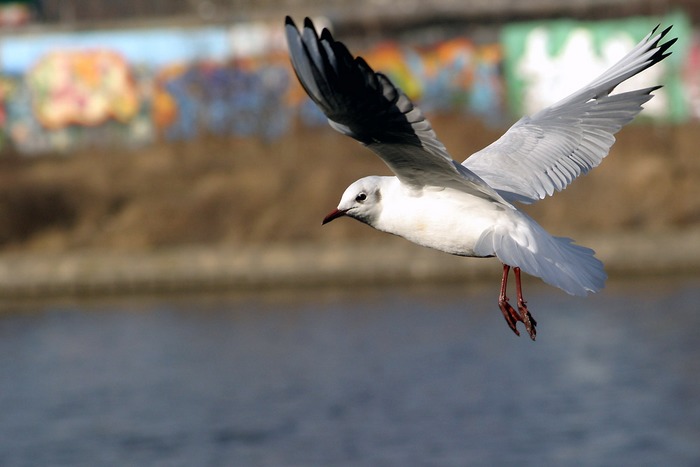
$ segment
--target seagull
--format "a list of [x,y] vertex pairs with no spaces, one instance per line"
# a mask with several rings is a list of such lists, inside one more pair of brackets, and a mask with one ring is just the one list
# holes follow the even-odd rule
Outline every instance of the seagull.
[[[292,67],[304,90],[325,115],[333,129],[358,141],[376,154],[393,172],[395,176],[368,176],[355,181],[345,190],[337,207],[323,219],[323,225],[342,216],[348,216],[381,231],[397,235],[417,244],[454,255],[479,258],[496,257],[503,265],[498,305],[510,329],[518,336],[517,322],[522,322],[532,341],[536,338],[536,322],[528,309],[522,292],[521,271],[538,278],[576,297],[602,290],[607,276],[593,250],[576,244],[570,238],[554,237],[513,203],[531,204],[564,189],[576,178],[600,164],[615,141],[614,134],[633,119],[661,85],[611,94],[618,85],[666,58],[676,38],[662,42],[672,26],[658,33],[658,25],[624,57],[588,85],[550,106],[517,121],[496,141],[459,163],[452,158],[419,108],[385,75],[372,69],[361,56],[354,57],[325,27],[319,36],[312,21],[306,17],[301,31],[288,15],[284,24]],[[506,293],[511,268],[515,279],[517,311],[510,303]]]

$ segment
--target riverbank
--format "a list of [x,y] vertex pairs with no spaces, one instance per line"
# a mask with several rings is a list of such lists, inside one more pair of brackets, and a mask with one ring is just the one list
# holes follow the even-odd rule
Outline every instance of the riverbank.
[[[0,256],[0,296],[4,299],[163,293],[193,293],[213,291],[246,292],[288,288],[334,286],[346,287],[417,283],[472,282],[499,278],[501,270],[496,259],[477,260],[455,257],[412,245],[398,238],[390,238],[386,241],[367,244],[356,243],[249,246],[244,248],[224,247],[181,247],[150,252],[122,252],[93,250],[68,253],[5,253]],[[592,235],[577,238],[579,243],[594,248],[610,276],[634,277],[656,275],[700,274],[700,228],[686,231]]]
[[[355,142],[324,127],[320,129],[303,128],[276,141],[216,139],[175,143],[126,151],[89,151],[68,156],[0,157],[0,298],[70,296],[215,290],[245,291],[330,285],[453,281],[459,283],[495,278],[501,273],[495,260],[463,259],[420,248],[347,219],[321,227],[320,219],[336,205],[344,187],[363,175],[389,173],[383,163]],[[523,208],[553,235],[569,236],[598,252],[610,275],[671,274],[700,271],[700,161],[697,155],[698,123],[677,126],[631,125],[621,132],[610,155],[601,166],[556,196]],[[490,128],[473,119],[456,115],[435,117],[432,122],[453,154],[469,154],[496,139],[504,129]]]
[[[20,157],[0,158],[0,252],[59,253],[87,250],[156,251],[192,245],[255,245],[336,242],[356,243],[358,239],[378,238],[357,222],[337,222],[320,229],[320,219],[336,205],[345,187],[363,175],[391,173],[369,150],[325,127],[315,129],[301,128],[297,132],[267,143],[252,139],[213,138],[190,142],[177,142],[140,149],[88,151],[68,156]],[[580,232],[667,231],[700,227],[700,158],[697,154],[700,124],[677,126],[630,125],[620,133],[609,157],[600,166],[557,195],[523,208],[551,233],[579,238]],[[433,124],[457,160],[497,139],[505,129],[484,126],[482,122],[457,115],[433,117]]]

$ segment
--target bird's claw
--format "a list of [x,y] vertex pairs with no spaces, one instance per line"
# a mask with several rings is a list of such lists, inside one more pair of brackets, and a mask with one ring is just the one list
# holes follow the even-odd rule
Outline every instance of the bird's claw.
[[506,296],[504,300],[499,300],[499,306],[506,321],[510,328],[515,334],[519,336],[520,334],[516,327],[517,321],[523,321],[518,313],[510,304]]
[[511,330],[519,337],[520,333],[517,329],[517,322],[522,322],[525,326],[526,330],[533,341],[536,339],[536,321],[527,308],[525,300],[518,300],[518,310],[517,312],[509,302],[507,296],[503,300],[499,300],[499,306],[506,321]]
[[529,311],[524,300],[520,299],[518,302],[518,306],[520,321],[523,322],[530,337],[534,341],[536,338],[536,327],[537,323],[536,321]]

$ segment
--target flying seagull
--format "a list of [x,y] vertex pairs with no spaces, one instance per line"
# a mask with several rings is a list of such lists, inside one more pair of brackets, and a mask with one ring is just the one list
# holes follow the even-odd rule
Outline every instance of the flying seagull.
[[[512,203],[532,203],[565,188],[577,177],[598,165],[607,154],[615,139],[613,135],[636,116],[658,86],[611,94],[619,84],[666,58],[675,39],[663,41],[671,27],[657,33],[658,26],[617,63],[582,89],[531,116],[523,117],[495,142],[472,155],[461,164],[453,160],[418,107],[382,73],[374,71],[362,57],[353,57],[344,44],[335,40],[326,28],[318,35],[312,20],[306,18],[301,32],[288,15],[285,27],[291,62],[299,81],[309,96],[323,112],[334,129],[359,141],[382,159],[396,176],[369,176],[356,181],[346,189],[337,208],[324,218],[323,225],[342,216],[348,216],[382,231],[400,236],[419,245],[466,257],[497,257],[504,266],[498,305],[511,330],[518,336],[517,322],[522,322],[532,340],[536,338],[536,322],[530,313],[522,294],[521,271],[534,276],[573,295],[584,296],[603,288],[606,277],[602,264],[591,249],[574,244],[572,239],[552,236]],[[509,302],[506,292],[511,267],[516,281],[517,311]]]

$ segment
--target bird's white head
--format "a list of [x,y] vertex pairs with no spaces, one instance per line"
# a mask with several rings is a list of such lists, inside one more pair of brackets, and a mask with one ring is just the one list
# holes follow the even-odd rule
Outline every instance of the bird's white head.
[[323,225],[339,217],[348,216],[367,224],[372,225],[381,212],[382,200],[382,182],[385,177],[373,176],[369,176],[356,181],[346,189],[337,208],[327,215],[323,221]]

